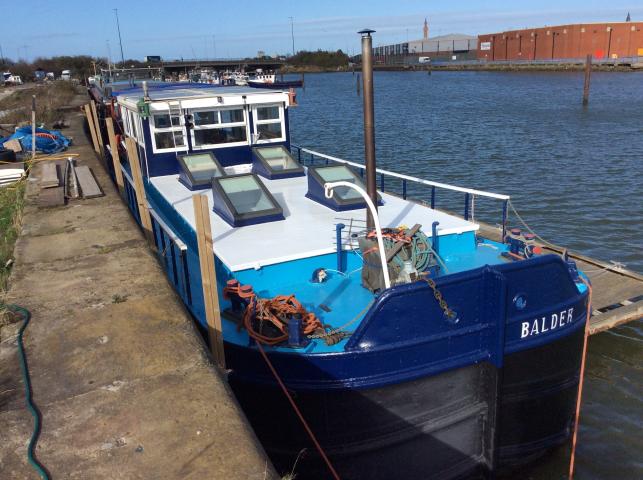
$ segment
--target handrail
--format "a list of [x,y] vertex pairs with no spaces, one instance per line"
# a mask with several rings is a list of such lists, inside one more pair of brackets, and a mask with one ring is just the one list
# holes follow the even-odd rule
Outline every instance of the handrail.
[[[475,195],[503,200],[509,200],[511,196],[473,189],[437,182],[422,179],[377,168],[375,172],[385,175],[421,184]],[[296,148],[303,152],[336,162],[345,164],[362,169],[366,169],[365,165],[331,156],[302,147],[293,144],[292,147]]]
[[370,211],[373,221],[376,233],[382,269],[383,277],[386,289],[390,288],[391,285],[386,258],[386,254],[385,250],[380,222],[376,207],[366,191],[357,184],[345,181],[338,181],[324,184],[325,197],[329,199],[333,196],[333,190],[337,187],[342,187],[351,188],[357,191],[362,196]]

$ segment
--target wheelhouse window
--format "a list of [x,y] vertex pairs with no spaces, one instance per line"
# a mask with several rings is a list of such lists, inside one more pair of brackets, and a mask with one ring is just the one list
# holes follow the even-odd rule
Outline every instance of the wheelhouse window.
[[246,113],[242,107],[230,109],[217,109],[196,111],[192,111],[194,126],[192,133],[193,146],[195,149],[204,148],[215,148],[225,146],[242,145],[247,143]]
[[156,113],[151,116],[152,136],[155,152],[162,151],[170,151],[183,150],[187,149],[184,132],[184,127],[182,124],[182,116],[178,114],[162,113]]
[[261,105],[253,108],[254,122],[254,132],[256,136],[256,143],[265,143],[276,142],[285,140],[285,135],[283,121],[284,115],[282,105]]

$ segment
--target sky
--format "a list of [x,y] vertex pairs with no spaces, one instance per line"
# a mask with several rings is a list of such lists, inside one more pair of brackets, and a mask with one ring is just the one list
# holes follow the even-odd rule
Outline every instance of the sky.
[[0,47],[5,58],[32,60],[37,57],[84,54],[107,58],[110,54],[113,61],[121,60],[114,8],[118,9],[124,57],[142,60],[145,55],[159,55],[165,59],[196,58],[238,58],[256,55],[259,50],[268,55],[292,53],[291,16],[295,50],[342,50],[350,54],[358,53],[360,46],[358,30],[368,27],[375,30],[374,46],[421,38],[424,18],[429,20],[430,36],[457,33],[474,35],[518,28],[572,23],[623,21],[629,11],[633,21],[643,21],[643,3],[639,0],[582,0],[500,1],[466,0],[437,1],[371,0],[367,1],[347,0],[314,1],[306,0],[172,0],[131,0],[127,1],[83,0],[44,1],[20,0],[11,3],[11,21],[4,21],[0,34]]

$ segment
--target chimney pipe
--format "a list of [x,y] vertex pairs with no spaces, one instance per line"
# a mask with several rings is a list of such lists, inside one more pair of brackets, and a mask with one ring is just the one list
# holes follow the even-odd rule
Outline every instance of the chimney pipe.
[[[371,34],[375,30],[365,29],[359,32],[362,36],[362,64],[364,135],[365,152],[366,182],[367,192],[377,211],[377,194],[376,171],[375,145],[374,126],[374,105],[373,82],[372,49],[372,39]],[[374,221],[369,209],[367,212],[367,229],[374,229]]]

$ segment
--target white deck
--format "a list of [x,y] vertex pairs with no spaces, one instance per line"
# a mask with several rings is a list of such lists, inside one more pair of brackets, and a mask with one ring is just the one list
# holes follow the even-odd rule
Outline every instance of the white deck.
[[[307,177],[271,180],[259,177],[283,209],[285,220],[233,228],[211,210],[211,222],[213,233],[214,252],[230,270],[237,271],[335,252],[335,224],[341,223],[348,225],[350,217],[360,221],[355,224],[357,229],[364,226],[365,209],[337,212],[305,197],[307,190]],[[378,208],[382,227],[411,226],[417,223],[421,224],[424,232],[429,235],[433,221],[439,221],[438,234],[443,235],[478,230],[479,225],[384,193],[382,197],[384,205]],[[195,224],[192,197],[196,193],[206,194],[211,208],[213,200],[211,189],[199,191],[191,191],[178,182],[178,174],[152,178],[151,182],[193,228]]]

